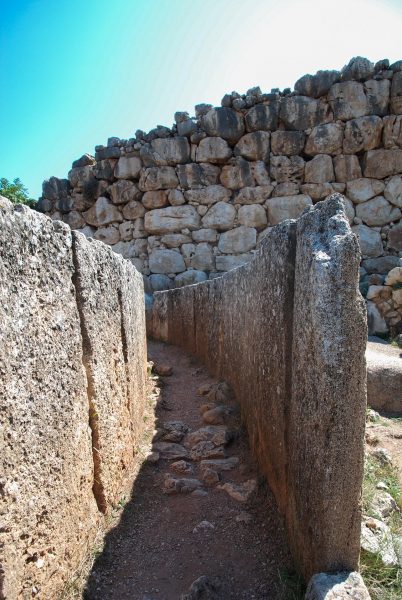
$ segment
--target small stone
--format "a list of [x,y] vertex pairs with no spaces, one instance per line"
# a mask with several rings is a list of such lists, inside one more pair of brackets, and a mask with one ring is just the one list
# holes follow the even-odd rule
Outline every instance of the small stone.
[[208,410],[203,413],[203,421],[211,425],[219,425],[224,423],[230,413],[227,407],[222,406],[218,406]]
[[154,451],[159,452],[162,459],[171,459],[175,460],[188,458],[188,453],[187,449],[183,446],[179,444],[175,443],[161,442],[155,442],[154,445]]
[[163,426],[163,430],[164,432],[161,439],[167,442],[181,442],[184,436],[188,431],[188,426],[180,421],[172,421],[166,422]]
[[214,470],[210,468],[207,468],[202,471],[202,478],[205,483],[210,486],[217,484],[220,480],[218,473]]
[[225,451],[223,446],[216,447],[212,441],[202,441],[197,444],[191,448],[190,453],[190,457],[192,460],[199,461],[204,459],[215,458],[225,458]]
[[199,387],[197,391],[197,395],[202,396],[204,396],[208,394],[211,390],[213,384],[207,383]]
[[169,365],[164,363],[155,363],[153,367],[153,370],[157,375],[165,377],[171,376],[173,372],[173,368]]
[[234,456],[223,459],[212,459],[202,460],[200,464],[201,470],[202,471],[206,469],[212,469],[217,472],[233,470],[235,468],[239,465],[239,458]]
[[379,557],[384,565],[389,567],[398,565],[398,559],[395,552],[391,531],[387,525],[381,521],[372,517],[363,519],[361,531],[361,547],[364,552]]
[[202,488],[202,483],[198,479],[190,478],[177,478],[173,477],[169,474],[166,474],[163,486],[163,492],[168,495],[181,494],[187,494],[193,492],[197,489]]
[[372,456],[374,456],[381,464],[386,465],[392,465],[392,459],[391,455],[387,449],[383,448],[378,448],[372,452]]
[[235,517],[236,522],[242,523],[246,523],[247,524],[253,521],[253,517],[251,514],[244,511],[240,513]]
[[237,484],[228,482],[222,485],[218,486],[218,489],[221,489],[227,492],[229,496],[236,500],[240,502],[247,502],[250,497],[257,487],[257,483],[256,479],[251,479],[243,483]]
[[183,474],[192,474],[193,472],[193,468],[191,464],[184,460],[180,460],[175,462],[170,465],[171,470],[178,473]]
[[212,442],[214,446],[218,446],[225,445],[231,440],[231,435],[226,426],[208,426],[199,429],[187,435],[185,442],[185,447],[193,447],[201,442],[207,441]]
[[202,520],[199,524],[195,526],[193,530],[193,534],[196,534],[200,532],[204,532],[212,530],[216,529],[215,528],[215,526],[207,520]]
[[218,592],[218,588],[210,578],[204,575],[193,582],[188,593],[180,595],[180,600],[223,600],[223,598]]
[[201,488],[194,490],[191,494],[191,496],[198,497],[204,497],[208,496],[208,492],[205,490]]

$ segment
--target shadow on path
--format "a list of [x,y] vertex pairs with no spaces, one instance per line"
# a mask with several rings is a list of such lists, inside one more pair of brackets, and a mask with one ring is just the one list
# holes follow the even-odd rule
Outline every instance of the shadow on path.
[[[280,574],[292,568],[283,527],[272,494],[261,480],[257,490],[247,504],[238,502],[216,486],[204,488],[208,493],[204,496],[181,495],[167,496],[162,492],[164,475],[170,472],[170,461],[160,460],[155,464],[144,463],[133,486],[130,500],[125,506],[118,525],[107,533],[103,552],[96,560],[88,579],[83,598],[87,600],[178,600],[198,577],[205,575],[217,582],[224,600],[282,600],[286,597]],[[149,359],[173,366],[173,376],[162,379],[161,396],[156,409],[157,428],[167,421],[181,420],[194,430],[203,426],[199,408],[206,400],[196,394],[200,385],[215,382],[197,361],[178,348],[149,341]],[[227,456],[239,456],[239,468],[222,473],[222,481],[242,482],[256,477],[255,466],[251,458],[245,433],[240,429],[240,434],[227,449]],[[213,526],[194,533],[194,528],[202,521],[207,521]],[[200,477],[199,464],[194,463],[194,474],[188,477]]]

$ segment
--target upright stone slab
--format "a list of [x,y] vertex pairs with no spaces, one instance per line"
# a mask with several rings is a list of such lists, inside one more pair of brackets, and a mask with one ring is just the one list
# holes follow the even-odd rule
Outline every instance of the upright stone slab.
[[[143,299],[138,296],[143,293],[142,278],[136,270],[108,247],[102,243],[87,239],[81,234],[74,232],[73,237],[77,301],[80,314],[84,355],[83,361],[87,372],[91,427],[93,432],[95,479],[94,491],[99,510],[104,512],[117,501],[123,479],[133,466],[134,454],[134,430],[139,426],[131,417],[141,412],[135,380],[135,373],[138,369],[139,383],[144,381],[145,366],[144,353],[145,343],[143,326],[133,327],[135,315],[143,305]],[[134,365],[134,373],[131,373],[136,346],[141,348],[139,365]],[[134,339],[137,331],[140,339]],[[137,300],[138,308],[133,307]]]
[[354,569],[358,561],[360,541],[360,497],[363,469],[363,442],[365,407],[365,369],[364,356],[366,333],[364,304],[357,287],[359,259],[358,242],[350,229],[342,198],[336,194],[325,202],[318,204],[297,221],[287,221],[271,229],[251,262],[216,279],[178,289],[156,293],[150,332],[156,337],[180,346],[193,353],[207,365],[213,375],[226,379],[232,386],[239,402],[254,454],[274,493],[279,507],[285,517],[290,545],[299,568],[307,581],[315,572]]
[[0,599],[30,598],[34,594],[41,598],[53,598],[78,566],[95,534],[98,513],[92,491],[93,469],[90,429],[88,425],[87,379],[83,368],[80,323],[72,277],[74,271],[71,244],[71,232],[68,227],[21,206],[14,209],[3,202],[0,211],[0,394],[1,400],[0,423],[0,515]]
[[292,400],[288,426],[289,460],[288,479],[289,497],[286,517],[288,533],[297,563],[307,580],[317,571],[354,570],[358,567],[360,544],[360,501],[363,472],[363,447],[365,420],[366,375],[364,354],[367,336],[364,304],[357,287],[360,255],[357,239],[351,231],[345,213],[342,197],[337,193],[325,202],[319,203],[299,219],[297,229],[292,368]]

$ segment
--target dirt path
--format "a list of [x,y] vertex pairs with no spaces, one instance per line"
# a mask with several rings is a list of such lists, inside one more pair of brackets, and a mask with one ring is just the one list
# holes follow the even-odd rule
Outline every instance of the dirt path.
[[[202,489],[193,493],[177,493],[170,495],[163,492],[166,477],[202,479],[200,462],[188,460],[193,470],[192,474],[177,474],[172,471],[171,464],[176,461],[160,458],[155,464],[145,463],[136,480],[130,501],[126,504],[118,525],[108,533],[104,549],[94,564],[84,596],[87,600],[178,600],[198,577],[205,575],[217,586],[223,600],[282,600],[288,596],[281,579],[292,567],[287,548],[283,527],[270,491],[258,478],[247,445],[246,435],[239,427],[239,419],[234,401],[228,403],[232,415],[224,418],[227,428],[238,432],[235,438],[226,448],[226,457],[239,457],[239,463],[233,470],[220,472],[220,482],[208,485],[202,480]],[[214,383],[204,368],[193,359],[175,347],[150,342],[149,347],[149,358],[159,364],[166,363],[173,366],[173,376],[163,378],[156,410],[156,429],[161,430],[166,422],[181,421],[193,432],[205,426],[199,409],[207,400],[196,394],[201,385]],[[226,482],[240,483],[257,481],[257,487],[245,504],[236,500],[219,487]]]

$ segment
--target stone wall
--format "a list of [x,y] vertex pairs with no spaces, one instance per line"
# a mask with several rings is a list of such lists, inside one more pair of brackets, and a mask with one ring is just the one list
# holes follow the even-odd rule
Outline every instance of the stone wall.
[[119,500],[119,494],[133,467],[134,450],[138,437],[145,394],[146,360],[143,284],[140,274],[127,262],[104,245],[72,232],[69,227],[21,206],[15,208],[0,196],[0,322],[0,395],[2,399],[0,451],[0,598],[57,598],[66,582],[80,563],[96,533],[100,514]]
[[[295,90],[263,92],[257,87],[242,95],[235,92],[224,96],[221,108],[203,104],[195,106],[195,118],[178,111],[172,128],[159,126],[148,133],[137,131],[134,139],[109,138],[107,146],[96,146],[95,157],[87,154],[74,161],[67,179],[52,178],[44,182],[40,208],[55,219],[61,219],[86,235],[103,241],[127,258],[144,274],[146,291],[150,292],[205,280],[251,260],[260,241],[271,227],[288,218],[297,218],[305,209],[335,191],[345,193],[348,218],[360,240],[362,252],[361,289],[365,295],[370,285],[381,285],[388,270],[401,265],[402,233],[402,60],[390,65],[386,59],[374,64],[364,58],[356,58],[340,71],[320,71],[315,75],[305,75],[295,83]],[[382,328],[397,333],[401,329],[402,305],[394,301],[375,307],[369,300],[371,333]]]
[[155,294],[150,333],[159,339],[182,346],[205,362],[214,375],[223,377],[233,385],[249,434],[252,449],[274,493],[286,523],[290,545],[297,563],[306,580],[316,572],[357,569],[360,544],[360,501],[363,472],[363,449],[366,397],[366,376],[365,365],[366,327],[364,305],[358,289],[359,248],[356,238],[351,232],[340,195],[333,195],[329,200],[314,207],[297,221],[288,221],[273,228],[264,239],[256,256],[250,263],[211,281]]

